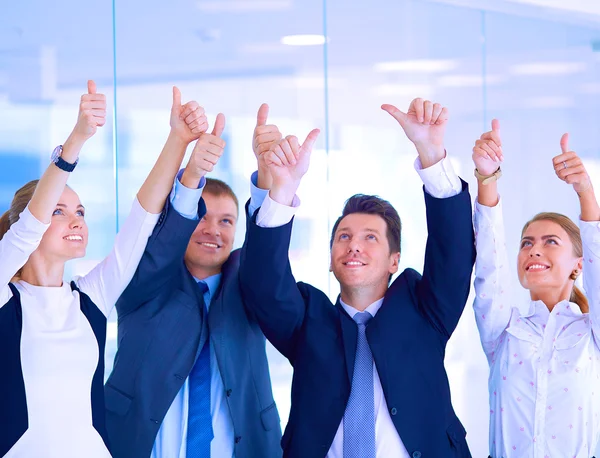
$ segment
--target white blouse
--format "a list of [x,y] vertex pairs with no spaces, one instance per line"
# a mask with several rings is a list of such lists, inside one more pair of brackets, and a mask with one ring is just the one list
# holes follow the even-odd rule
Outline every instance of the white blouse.
[[528,308],[521,310],[511,303],[509,291],[512,287],[505,243],[501,203],[494,207],[486,207],[476,202],[474,218],[477,254],[474,310],[483,348],[490,366],[489,386],[490,426],[489,448],[492,458],[539,458],[590,458],[597,444],[600,424],[600,276],[600,222],[579,222],[583,242],[584,260],[584,285],[591,313],[582,313],[578,305],[569,301],[558,302],[551,313],[542,301],[531,301]]
[[[39,287],[19,280],[15,285],[20,294],[22,311],[21,360],[27,403],[28,429],[9,451],[6,457],[85,458],[102,458],[111,457],[102,439],[92,424],[91,389],[92,381],[99,359],[98,343],[88,320],[80,309],[79,294],[66,282],[60,287]],[[148,239],[160,215],[147,213],[136,200],[128,217],[117,236],[112,252],[88,274],[74,279],[82,292],[86,293],[105,316],[109,315],[117,300],[132,278],[143,253]],[[17,221],[0,241],[0,308],[13,296],[7,284],[36,248],[49,225],[42,224],[26,209]],[[2,374],[17,377],[21,374]]]

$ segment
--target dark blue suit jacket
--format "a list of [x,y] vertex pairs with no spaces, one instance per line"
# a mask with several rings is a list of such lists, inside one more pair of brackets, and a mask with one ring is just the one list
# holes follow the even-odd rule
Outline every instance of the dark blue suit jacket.
[[[149,241],[133,280],[116,304],[118,315],[118,349],[113,370],[105,386],[107,428],[114,458],[146,458],[150,456],[157,433],[166,413],[190,372],[208,336],[214,349],[226,392],[226,399],[234,426],[236,458],[280,458],[282,454],[280,420],[273,397],[265,348],[265,339],[254,317],[247,312],[243,304],[238,279],[239,251],[233,252],[223,267],[221,286],[213,299],[207,316],[197,284],[183,262],[185,250],[198,221],[184,218],[168,203]],[[206,210],[202,199],[199,205],[199,217],[203,216]]]
[[[390,286],[379,311],[367,326],[366,334],[380,378],[392,421],[411,456],[415,458],[430,458],[471,457],[465,439],[466,433],[451,405],[450,392],[444,361],[446,343],[457,324],[468,296],[475,256],[470,197],[465,182],[459,195],[444,199],[436,199],[426,193],[428,235],[423,276],[411,269],[406,269]],[[255,215],[249,221],[240,267],[240,279],[247,306],[255,312],[266,336],[294,367],[291,412],[282,442],[285,458],[323,458],[328,452],[344,414],[351,387],[357,337],[357,326],[339,303],[333,304],[323,292],[308,284],[295,282],[288,259],[288,252],[292,223],[276,228],[262,228],[255,225]]]

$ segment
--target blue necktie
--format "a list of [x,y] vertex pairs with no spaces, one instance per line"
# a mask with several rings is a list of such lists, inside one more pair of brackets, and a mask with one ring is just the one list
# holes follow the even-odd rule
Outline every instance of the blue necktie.
[[375,436],[373,357],[366,336],[366,325],[372,317],[368,312],[355,313],[354,319],[358,327],[358,334],[353,376],[350,396],[343,419],[343,458],[376,458]]
[[[214,436],[212,427],[211,408],[211,381],[210,358],[210,339],[208,337],[193,368],[189,376],[189,405],[187,439],[187,458],[210,458],[210,445]],[[203,297],[208,290],[207,284],[201,280],[198,285],[202,293]],[[206,307],[205,303],[203,298],[202,307]]]

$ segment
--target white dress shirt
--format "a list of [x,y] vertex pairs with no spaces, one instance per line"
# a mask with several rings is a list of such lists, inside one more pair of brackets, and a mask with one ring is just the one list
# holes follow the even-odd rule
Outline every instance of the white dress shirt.
[[[374,364],[374,385],[376,452],[376,458],[411,458],[408,453],[391,419],[375,363]],[[450,161],[446,158],[427,168],[423,169],[419,158],[415,162],[415,168],[419,174],[429,194],[437,198],[445,198],[459,194],[462,188],[460,180],[454,171]],[[257,216],[257,225],[261,227],[277,227],[289,223],[300,203],[299,199],[295,196],[291,207],[279,204],[267,196]],[[326,458],[343,458],[343,419],[342,419]],[[382,305],[383,297],[369,306],[366,310],[374,316]],[[358,313],[357,309],[341,302],[344,308],[351,317]]]
[[577,304],[565,301],[556,304],[551,313],[542,301],[531,301],[526,309],[521,310],[512,303],[510,297],[511,279],[505,244],[501,202],[493,208],[476,203],[474,216],[477,252],[474,309],[482,344],[490,366],[489,386],[490,426],[489,446],[492,457],[536,458],[563,457],[589,458],[594,452],[600,429],[600,352],[599,347],[600,327],[600,222],[579,222],[583,242],[584,260],[584,284],[591,313],[582,313]]
[[[151,458],[186,458],[188,413],[189,413],[189,377],[188,377],[172,403],[164,418],[154,443]],[[234,449],[235,429],[225,394],[225,390],[213,345],[211,345],[211,414],[214,437],[211,443],[211,457],[218,458],[235,458]],[[174,209],[183,216],[191,219],[197,217],[197,207],[205,185],[205,179],[201,180],[198,189],[191,189],[181,185],[180,176],[176,181],[170,198]],[[257,177],[256,172],[252,177],[250,212],[256,210],[261,204],[268,191],[256,187]],[[204,297],[208,309],[220,285],[221,273],[203,280],[207,283],[208,289]]]

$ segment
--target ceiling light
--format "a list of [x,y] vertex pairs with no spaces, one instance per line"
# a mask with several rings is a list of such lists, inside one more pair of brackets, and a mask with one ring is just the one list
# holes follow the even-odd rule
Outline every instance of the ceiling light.
[[228,0],[230,1],[221,0],[219,1],[201,1],[197,2],[197,8],[201,11],[212,13],[221,13],[223,12],[236,13],[267,11],[282,11],[291,9],[292,5],[292,0]]
[[577,73],[585,71],[587,67],[585,63],[579,62],[537,62],[533,63],[530,63],[511,66],[509,70],[511,74],[520,75],[561,75]]
[[281,38],[281,43],[285,45],[294,46],[309,46],[322,45],[326,42],[326,38],[322,35],[310,34],[305,34],[303,35],[293,35],[285,36]]
[[485,78],[480,74],[465,74],[461,75],[449,75],[440,77],[437,81],[438,86],[451,87],[479,87],[485,85],[492,85],[501,83],[505,81],[505,78],[499,75],[486,75]]
[[436,60],[423,59],[419,60],[413,60],[397,61],[381,62],[374,65],[374,70],[378,72],[415,72],[434,73],[448,71],[457,67],[457,62],[452,60]]

